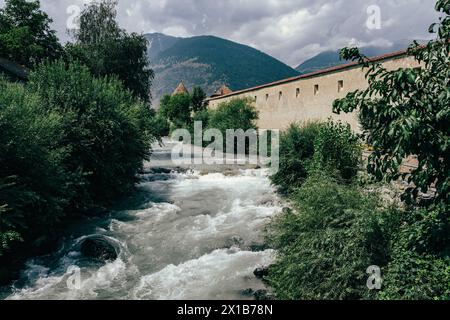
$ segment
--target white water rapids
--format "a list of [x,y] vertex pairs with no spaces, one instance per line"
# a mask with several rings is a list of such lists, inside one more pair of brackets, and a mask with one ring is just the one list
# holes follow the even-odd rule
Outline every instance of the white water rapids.
[[[272,250],[255,250],[262,242],[263,230],[269,219],[282,211],[282,204],[271,186],[264,169],[250,169],[244,166],[231,168],[222,166],[173,171],[159,170],[154,168],[170,168],[170,144],[165,147],[156,149],[152,161],[146,167],[146,171],[135,195],[106,217],[90,219],[71,229],[59,251],[47,256],[30,259],[22,273],[22,277],[11,286],[6,299],[249,299],[240,292],[249,288],[256,290],[264,288],[264,284],[253,275],[254,268],[270,265],[275,255]],[[90,262],[78,252],[77,245],[85,238],[94,234],[106,236],[120,248],[119,259],[103,265]],[[75,270],[80,270],[77,288],[70,288],[67,283],[74,274]]]

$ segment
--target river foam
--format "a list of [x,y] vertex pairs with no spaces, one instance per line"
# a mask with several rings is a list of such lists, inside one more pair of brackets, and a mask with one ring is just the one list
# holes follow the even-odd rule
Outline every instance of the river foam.
[[[13,285],[8,299],[247,299],[240,293],[247,288],[260,289],[265,285],[253,276],[253,269],[271,264],[275,253],[271,250],[252,252],[251,248],[262,243],[263,229],[270,219],[282,211],[282,203],[271,186],[265,170],[237,170],[230,172],[216,172],[185,170],[181,172],[162,170],[149,170],[138,188],[138,197],[122,205],[125,209],[114,212],[108,217],[84,223],[63,241],[62,249],[48,256],[31,259],[22,273],[21,279]],[[93,263],[80,255],[79,245],[82,240],[94,234],[101,234],[120,248],[119,259],[105,264]],[[77,288],[69,288],[68,283],[78,269],[81,276]]]
[[140,282],[134,290],[132,298],[137,299],[176,300],[185,299],[189,300],[204,299],[237,299],[242,298],[241,291],[249,287],[262,286],[256,282],[252,273],[256,265],[267,265],[272,262],[274,254],[273,250],[268,250],[261,252],[255,252],[241,251],[237,248],[216,250],[197,259],[188,261],[178,266],[170,265],[158,272],[143,277]]

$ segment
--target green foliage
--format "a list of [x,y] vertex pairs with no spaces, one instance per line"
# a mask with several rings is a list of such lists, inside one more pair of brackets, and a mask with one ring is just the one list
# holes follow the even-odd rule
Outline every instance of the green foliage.
[[322,125],[314,122],[302,126],[298,124],[293,124],[285,131],[280,134],[280,164],[279,171],[270,177],[272,183],[276,185],[281,193],[288,194],[300,186],[306,179],[308,175],[308,170],[312,158],[314,154],[314,143],[316,138],[319,134]]
[[206,93],[205,93],[201,87],[195,87],[191,96],[191,107],[193,112],[196,113],[201,112],[206,110],[207,106],[206,102],[205,101],[207,97]]
[[406,299],[410,300],[437,299],[450,299],[450,221],[444,205],[436,207],[411,211],[406,217],[398,231],[394,233],[391,247],[392,259],[389,263],[383,285],[383,289],[380,295],[381,299]]
[[148,107],[142,102],[136,101],[130,92],[124,90],[120,82],[113,79],[96,79],[89,73],[88,69],[77,64],[66,65],[60,62],[41,64],[30,76],[30,83],[25,87],[0,80],[0,196],[0,256],[22,239],[31,248],[35,239],[45,237],[69,215],[79,215],[94,207],[111,204],[119,196],[131,189],[137,180],[136,174],[141,170],[144,159],[149,159],[151,144],[154,140],[152,126],[154,119]]
[[60,162],[66,157],[67,152],[64,148],[57,145],[57,140],[62,136],[61,115],[51,110],[43,110],[38,96],[27,92],[21,85],[9,84],[0,79],[0,209],[0,237],[1,241],[0,254],[9,247],[10,243],[21,239],[20,235],[25,232],[35,234],[52,227],[62,217],[67,198],[71,196],[65,171]]
[[[201,122],[202,124],[203,131],[205,131],[205,129],[209,128],[209,124],[211,113],[209,110],[205,109],[206,110],[199,111],[193,114],[191,125],[189,127],[189,131],[192,137],[193,137],[195,133],[194,130],[194,124],[197,122]],[[210,143],[206,141],[202,141],[203,147],[207,147]],[[195,140],[194,143],[196,142]]]
[[[81,29],[77,36],[78,43],[69,46],[65,62],[54,62],[60,55],[61,47],[58,43],[54,32],[49,29],[50,19],[40,10],[38,1],[7,0],[5,9],[0,10],[0,55],[35,69],[29,76],[29,83],[25,86],[9,83],[0,77],[0,282],[11,269],[7,267],[13,252],[39,250],[68,218],[88,214],[91,209],[109,205],[132,188],[137,180],[137,174],[142,168],[143,160],[149,160],[152,144],[164,126],[149,107],[149,91],[153,72],[147,68],[146,39],[134,34],[128,35],[117,27],[113,2],[108,1],[88,6],[83,13],[81,20]],[[73,60],[79,60],[89,67],[83,66]]]
[[[185,94],[178,94],[173,96],[165,95],[161,101],[161,106],[159,112],[161,116],[170,120],[171,124],[171,130],[182,128],[189,130],[192,136],[194,135],[194,122],[201,122],[203,131],[210,129],[217,129],[222,133],[224,146],[224,151],[226,147],[226,130],[237,130],[241,129],[245,132],[250,129],[257,129],[256,122],[258,119],[258,113],[253,105],[252,101],[247,99],[234,99],[229,102],[220,104],[216,110],[208,110],[204,104],[201,108],[195,108],[196,98],[196,94],[194,91],[193,95]],[[203,147],[209,146],[210,142],[203,141]],[[248,144],[247,145],[246,151],[248,151]],[[198,95],[203,97],[203,94]]]
[[160,103],[160,108],[159,113],[163,118],[168,120],[171,124],[171,129],[183,128],[187,128],[191,122],[191,96],[187,93],[183,94],[177,94],[173,96],[165,95],[162,99]]
[[278,252],[276,263],[270,269],[268,280],[280,299],[369,299],[375,297],[375,293],[368,290],[366,284],[367,278],[366,269],[372,265],[384,266],[387,262],[388,256],[387,247],[389,239],[389,232],[399,224],[395,221],[399,213],[394,210],[382,209],[376,196],[366,195],[353,185],[342,185],[328,176],[316,173],[310,176],[293,197],[296,212],[287,212],[278,217],[269,227],[269,241]]
[[169,121],[165,118],[158,112],[154,111],[156,110],[151,109],[152,120],[149,129],[152,135],[161,142],[162,137],[166,137],[170,135],[170,125]]
[[210,112],[208,128],[212,128],[217,129],[222,132],[223,136],[226,137],[226,130],[231,129],[241,129],[245,131],[252,129],[257,129],[256,121],[258,120],[258,112],[250,99],[233,99],[230,101],[219,104],[216,110],[211,110]]
[[[12,221],[8,215],[7,215],[10,211],[7,205],[3,204],[4,205],[0,205],[0,258],[3,254],[3,253],[10,249],[11,244],[22,240],[19,233],[14,230],[15,226],[14,221]],[[6,185],[0,185],[0,191],[6,187]]]
[[422,47],[416,43],[410,47],[409,54],[422,64],[422,68],[403,68],[393,71],[387,70],[379,63],[371,63],[355,48],[342,50],[342,58],[357,60],[363,65],[369,84],[368,88],[351,93],[345,98],[334,102],[334,112],[349,112],[358,109],[367,134],[368,142],[376,149],[369,160],[369,171],[378,179],[395,180],[402,176],[398,169],[405,158],[412,155],[417,156],[420,166],[410,174],[402,174],[412,185],[405,193],[404,199],[411,203],[417,198],[419,191],[427,192],[433,184],[437,190],[435,196],[436,202],[443,200],[448,204],[450,191],[450,73],[450,0],[437,0],[436,9],[443,15],[439,23],[431,25],[430,32],[437,32],[437,39]]
[[116,0],[104,0],[94,2],[85,7],[79,18],[79,30],[74,31],[76,39],[81,43],[94,45],[108,41],[111,37],[116,38],[120,36],[121,31],[116,20],[117,13],[116,8],[118,1]]
[[170,124],[170,131],[177,129],[187,129],[193,132],[193,127],[194,121],[202,121],[204,129],[206,127],[210,115],[205,102],[206,96],[205,92],[199,87],[195,87],[192,94],[186,93],[171,95],[164,95],[160,102],[160,108],[158,112],[159,117],[167,120]]
[[318,123],[309,123],[304,126],[297,124],[293,124],[284,132],[282,132],[280,139],[280,167],[278,172],[270,177],[272,183],[276,185],[282,194],[290,194],[304,182],[311,172],[321,171],[325,171],[333,175],[337,178],[350,181],[356,176],[361,158],[362,150],[357,137],[351,130],[350,126],[339,123],[333,123],[331,120],[324,124]]
[[235,98],[227,102],[222,103],[214,110],[209,110],[207,129],[214,129],[220,131],[223,137],[223,150],[227,152],[242,153],[248,154],[257,152],[249,147],[257,147],[250,145],[250,140],[249,136],[245,136],[245,141],[241,140],[241,142],[246,144],[239,151],[239,140],[236,136],[232,141],[227,134],[228,129],[234,132],[240,132],[245,135],[250,130],[257,130],[258,111],[256,109],[252,100],[250,99],[241,99]]
[[0,56],[16,62],[31,69],[37,64],[45,60],[54,60],[58,58],[62,55],[62,48],[58,41],[55,31],[50,28],[52,21],[40,8],[39,1],[19,0],[6,0],[5,7],[0,10]]
[[208,128],[209,126],[209,121],[211,113],[209,110],[204,110],[202,111],[196,112],[193,117],[192,120],[193,124],[195,122],[202,122],[203,127],[206,128],[204,127]]
[[380,299],[387,300],[450,300],[450,257],[441,257],[429,254],[420,254],[405,250],[401,250],[396,254],[388,266],[388,273],[383,284],[385,287],[380,294]]
[[[409,53],[422,63],[423,68],[388,71],[379,64],[373,64],[360,54],[357,49],[343,49],[343,58],[358,60],[367,71],[368,89],[351,93],[345,98],[334,102],[335,112],[358,110],[368,141],[376,150],[369,160],[369,171],[379,180],[391,181],[400,178],[399,168],[404,158],[415,154],[419,160],[419,168],[404,176],[411,186],[403,197],[409,205],[403,210],[386,208],[377,196],[368,192],[369,186],[356,187],[352,181],[357,172],[361,154],[358,140],[346,126],[329,122],[321,128],[314,145],[314,154],[306,182],[300,177],[297,183],[302,185],[291,198],[296,211],[284,213],[269,226],[268,240],[278,251],[276,262],[271,268],[268,279],[280,299],[450,299],[450,266],[449,177],[449,152],[450,60],[450,0],[437,0],[436,9],[444,13],[439,23],[429,29],[438,31],[438,39],[424,47],[412,46]],[[366,268],[372,265],[381,266],[383,282],[381,292],[369,291],[366,286]],[[419,191],[427,192],[431,186],[436,186],[435,203],[424,208],[412,205]],[[285,169],[281,160],[281,170]]]
[[108,202],[134,185],[136,173],[141,169],[143,159],[148,159],[150,150],[150,144],[153,140],[149,127],[152,120],[150,110],[142,103],[135,101],[130,93],[124,90],[119,81],[111,79],[96,79],[90,74],[88,69],[77,64],[72,64],[67,67],[62,63],[50,64],[45,64],[30,76],[30,89],[40,95],[43,108],[47,110],[54,110],[65,116],[63,120],[64,134],[60,142],[61,146],[69,150],[70,154],[65,164],[70,172],[79,172],[83,175],[82,189],[77,191],[77,195],[83,198],[76,201],[77,206],[92,204],[89,202]]
[[85,7],[80,17],[80,27],[75,33],[76,44],[67,44],[66,50],[70,60],[75,60],[79,61],[88,67],[92,74],[98,77],[116,75],[122,82],[124,86],[132,92],[133,96],[141,99],[146,102],[150,102],[150,89],[154,75],[152,70],[149,67],[149,62],[147,56],[147,41],[145,37],[134,33],[128,35],[124,30],[120,29],[116,21],[115,1],[107,0],[98,3],[94,2]]
[[[341,184],[340,180],[334,180],[326,173],[314,172],[291,198],[295,207],[295,212],[285,212],[274,220],[268,227],[268,242],[279,252],[276,261],[270,269],[268,280],[280,299],[378,299],[397,300],[450,299],[450,226],[448,211],[444,205],[423,209],[400,210],[384,206],[376,194],[370,194],[352,184]],[[367,275],[364,271],[371,265],[381,266],[383,283],[381,291],[370,291],[366,286]]]
[[352,131],[349,124],[335,123],[330,120],[320,128],[314,143],[313,170],[327,171],[331,173],[336,172],[340,178],[346,181],[351,181],[356,177],[362,158],[362,148],[358,138]]

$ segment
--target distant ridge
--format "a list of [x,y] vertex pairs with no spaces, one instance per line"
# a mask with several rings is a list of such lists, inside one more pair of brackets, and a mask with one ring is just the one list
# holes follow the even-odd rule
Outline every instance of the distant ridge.
[[[304,62],[294,69],[303,74],[314,72],[319,70],[344,64],[348,62],[340,59],[339,50],[334,51],[326,51],[319,54]],[[414,40],[401,40],[390,46],[369,46],[360,48],[362,53],[369,57],[382,55],[388,53],[401,50],[407,49]],[[419,42],[423,42],[421,39]]]

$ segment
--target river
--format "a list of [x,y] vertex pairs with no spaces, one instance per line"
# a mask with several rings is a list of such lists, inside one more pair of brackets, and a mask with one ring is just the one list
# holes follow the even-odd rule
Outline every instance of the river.
[[[170,159],[171,142],[166,141],[165,146],[156,146],[151,161],[145,164],[145,169],[135,193],[106,216],[90,219],[70,228],[61,243],[59,250],[49,255],[29,259],[19,279],[6,289],[5,299],[238,299],[252,299],[241,292],[249,288],[256,290],[264,288],[264,284],[253,275],[254,268],[270,265],[274,258],[274,251],[262,249],[264,227],[273,216],[281,212],[283,205],[270,184],[266,170],[244,165],[226,166],[191,166],[175,167]],[[115,243],[120,250],[118,259],[104,265],[85,258],[79,251],[79,245],[82,240],[93,235],[100,235]],[[69,283],[76,283],[75,287]]]

